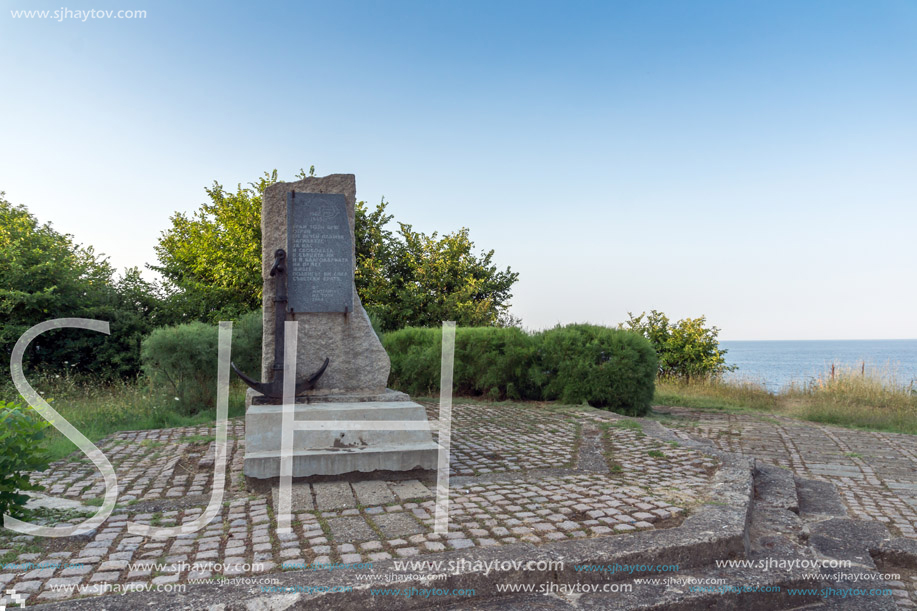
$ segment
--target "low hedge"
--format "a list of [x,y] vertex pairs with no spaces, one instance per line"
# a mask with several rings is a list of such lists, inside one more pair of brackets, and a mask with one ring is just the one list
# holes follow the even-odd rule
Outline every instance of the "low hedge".
[[[648,411],[652,400],[657,363],[655,353],[647,340],[635,333],[593,325],[576,324],[530,334],[516,328],[457,328],[454,374],[454,392],[458,395],[487,397],[493,399],[559,400],[569,403],[590,405],[631,415],[642,415]],[[389,386],[414,395],[434,395],[440,391],[441,329],[407,328],[384,335],[383,342],[392,362]]]
[[[144,339],[141,345],[141,360],[143,371],[157,392],[175,397],[179,411],[187,416],[215,406],[217,387],[218,349],[218,325],[193,322],[174,326],[159,328]],[[262,335],[261,312],[257,311],[242,316],[233,326],[231,359],[244,371],[256,377],[260,376]]]
[[[530,399],[540,397],[538,389],[533,387],[529,370],[533,361],[535,347],[527,334],[517,328],[457,328],[454,368],[454,390],[458,395],[484,396],[494,399]],[[391,359],[392,365],[389,386],[413,395],[430,395],[439,393],[441,369],[442,332],[438,329],[410,327],[383,335],[383,344]]]
[[551,329],[536,336],[539,343],[538,357],[543,399],[576,404],[587,403],[592,406],[634,416],[642,415],[648,412],[653,398],[658,357],[649,342],[635,333],[593,325],[577,324]]

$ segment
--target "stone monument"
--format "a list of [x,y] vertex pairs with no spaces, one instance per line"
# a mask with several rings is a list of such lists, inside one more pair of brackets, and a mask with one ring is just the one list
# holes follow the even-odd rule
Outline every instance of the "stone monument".
[[[297,321],[297,395],[294,409],[296,421],[344,422],[377,421],[428,421],[423,407],[411,401],[406,394],[386,389],[391,363],[361,303],[354,284],[355,254],[354,236],[355,178],[353,174],[335,174],[324,177],[311,177],[292,183],[276,183],[265,190],[262,203],[263,338],[261,384],[238,372],[254,388],[247,395],[245,476],[260,480],[279,477],[282,430],[282,400],[275,382],[282,374],[281,360],[293,357],[282,353],[283,319]],[[361,472],[436,469],[438,448],[429,430],[414,426],[406,430],[353,430],[353,425],[336,431],[326,427],[294,431],[293,477],[301,477]]]

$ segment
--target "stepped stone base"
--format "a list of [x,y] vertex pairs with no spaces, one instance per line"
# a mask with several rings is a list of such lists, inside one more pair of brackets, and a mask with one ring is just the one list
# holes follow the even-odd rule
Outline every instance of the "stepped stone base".
[[[369,401],[298,403],[294,406],[294,421],[323,422],[312,429],[300,429],[293,432],[293,478],[383,471],[436,470],[439,446],[433,439],[424,408],[417,403],[403,401]],[[255,403],[248,408],[246,416],[246,451],[244,461],[244,473],[248,478],[271,479],[280,477],[283,405],[259,405]],[[398,422],[403,421],[422,423],[420,430],[352,430],[347,426],[366,421]],[[342,426],[336,427],[334,422],[340,422]]]
[[[331,394],[321,391],[309,391],[296,397],[296,404],[376,402],[410,401],[409,394],[387,388],[382,391],[355,392],[343,394]],[[273,399],[266,397],[252,389],[247,389],[245,405],[247,409],[252,405],[268,405],[278,402]]]

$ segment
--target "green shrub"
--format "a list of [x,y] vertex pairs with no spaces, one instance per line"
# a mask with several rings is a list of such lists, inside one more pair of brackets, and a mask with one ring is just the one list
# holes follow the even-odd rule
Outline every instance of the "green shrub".
[[[541,392],[532,384],[529,370],[534,356],[534,345],[530,336],[518,328],[477,327],[469,328],[459,327],[456,331],[456,343],[454,367],[454,393],[465,396],[482,396],[492,399],[538,399]],[[413,395],[437,395],[440,387],[442,336],[442,329],[409,328],[384,334],[383,343],[392,361],[390,386]]]
[[[530,335],[517,328],[457,328],[454,373],[454,393],[461,396],[482,396],[493,399],[561,400],[566,402],[610,409],[633,415],[645,414],[651,402],[656,368],[656,357],[649,343],[635,334],[591,325],[573,325]],[[407,328],[384,335],[383,342],[392,362],[389,386],[414,395],[436,395],[440,389],[441,329]]]
[[[174,397],[181,413],[190,415],[215,406],[217,387],[218,345],[218,326],[199,322],[185,324],[157,329],[144,340],[141,347],[141,358],[144,372],[151,382],[156,392]],[[243,370],[254,376],[259,375],[261,356],[261,312],[252,312],[242,317],[233,327],[232,360]]]
[[478,327],[474,328],[458,328],[456,336],[455,377],[455,391],[461,395],[478,395],[493,399],[539,399],[542,393],[533,380],[530,372],[536,347],[531,336],[515,327]]
[[262,353],[262,313],[260,309],[244,315],[234,322],[231,360],[245,373],[256,378],[260,378]]
[[536,337],[540,341],[537,363],[537,373],[545,400],[560,400],[566,403],[580,404],[584,402],[594,407],[606,409],[629,415],[638,416],[647,414],[653,397],[657,363],[655,352],[647,340],[633,333],[594,325],[574,324],[545,331]]
[[389,381],[389,387],[414,395],[428,396],[438,393],[440,383],[441,343],[441,333],[440,329],[409,327],[396,331],[383,334],[383,344],[391,360],[391,369]]
[[30,481],[30,472],[43,469],[48,465],[41,451],[40,444],[44,429],[50,425],[31,408],[23,408],[15,404],[0,401],[0,515],[7,514],[20,518],[27,517],[28,513],[24,506],[29,497],[23,491],[43,490],[42,487]]
[[727,365],[725,357],[727,350],[719,348],[717,327],[707,327],[705,317],[687,318],[672,323],[664,313],[654,310],[648,315],[644,312],[637,316],[629,312],[629,319],[618,327],[637,333],[649,340],[658,356],[658,377],[669,379],[680,379],[686,381],[701,379],[714,379],[724,373],[735,370],[735,366]]

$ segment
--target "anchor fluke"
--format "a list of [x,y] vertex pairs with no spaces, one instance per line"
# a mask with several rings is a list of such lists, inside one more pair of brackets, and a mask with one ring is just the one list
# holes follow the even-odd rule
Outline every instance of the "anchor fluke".
[[[283,383],[282,374],[276,377],[279,378],[271,382],[259,382],[253,379],[242,371],[233,363],[231,363],[232,370],[250,387],[264,396],[276,399],[282,399],[283,395]],[[297,381],[294,394],[298,395],[308,390],[312,390],[329,365],[330,359],[326,358],[322,366],[311,375]]]

